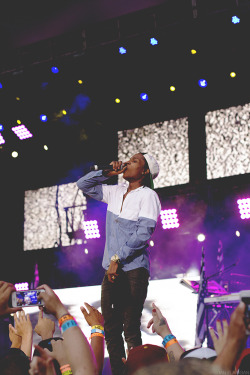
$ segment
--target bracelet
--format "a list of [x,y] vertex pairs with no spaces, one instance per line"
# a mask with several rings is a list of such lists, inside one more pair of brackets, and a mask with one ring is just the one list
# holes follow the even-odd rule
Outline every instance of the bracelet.
[[61,372],[62,371],[68,369],[66,370],[71,369],[70,364],[66,364],[60,367]]
[[177,339],[175,338],[169,341],[165,344],[165,349],[166,349],[173,344],[178,343]]
[[73,316],[69,314],[66,314],[62,316],[58,321],[59,327],[61,327],[64,322],[70,320],[74,320],[74,317]]
[[104,330],[104,327],[101,325],[94,325],[90,328],[93,329],[97,329]]
[[69,370],[65,370],[67,371],[62,372],[62,375],[72,375],[73,374],[71,369]]
[[104,330],[96,329],[91,329],[91,333],[102,333],[104,336]]
[[69,328],[77,326],[77,324],[75,320],[67,320],[69,321],[64,322],[61,327],[61,332],[63,333]]
[[98,337],[103,337],[104,339],[104,335],[101,333],[92,333],[90,337],[90,338],[100,336]]
[[162,343],[162,344],[165,348],[166,343],[170,341],[171,340],[176,338],[174,335],[170,334],[168,335],[166,335],[163,340]]

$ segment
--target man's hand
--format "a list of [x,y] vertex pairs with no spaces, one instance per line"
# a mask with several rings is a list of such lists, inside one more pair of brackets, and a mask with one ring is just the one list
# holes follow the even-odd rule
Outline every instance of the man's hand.
[[66,355],[64,347],[64,343],[63,340],[51,340],[52,350],[52,352],[45,350],[48,354],[58,361],[60,367],[65,365],[69,363],[69,362]]
[[13,284],[4,281],[0,281],[0,316],[1,316],[17,312],[18,311],[22,310],[22,308],[21,307],[13,308],[9,307],[9,300],[12,292],[15,291],[15,288]]
[[34,330],[38,335],[42,337],[42,340],[52,338],[55,331],[55,322],[50,319],[46,318],[43,318],[43,311],[41,310],[40,309],[39,314],[38,321],[34,329]]
[[16,348],[20,349],[22,341],[22,337],[18,335],[17,330],[11,325],[13,324],[9,324],[9,338],[12,344],[11,343],[11,348]]
[[217,320],[219,321],[216,321],[216,326],[218,337],[217,337],[215,332],[213,328],[211,327],[209,327],[209,331],[213,342],[214,348],[218,356],[220,354],[227,340],[228,332],[228,324],[226,320],[223,320],[221,326],[221,321]]
[[47,313],[52,314],[59,320],[61,316],[68,313],[68,311],[55,293],[48,285],[44,284],[37,288],[38,290],[40,289],[44,289],[45,291],[46,292],[41,292],[38,297],[39,300],[43,300],[45,306],[41,308]]
[[[88,311],[82,306],[80,308],[85,318],[85,319],[89,325],[90,326],[96,325],[100,325],[103,326],[104,324],[104,319],[101,313],[96,309],[92,306],[85,302],[84,301],[84,305],[87,307]],[[89,314],[88,312],[89,310]]]
[[163,338],[167,335],[172,333],[169,327],[166,319],[162,314],[159,308],[153,303],[152,306],[153,306],[152,313],[152,318],[148,323],[147,328],[150,328],[152,325],[152,332],[155,333],[155,332]]
[[34,356],[31,362],[30,367],[29,374],[32,375],[56,375],[56,372],[53,364],[53,360],[52,356],[49,355],[49,351],[46,351],[39,346],[35,345],[35,349],[40,353],[40,357],[36,356]]
[[24,311],[20,311],[18,316],[16,312],[14,315],[15,326],[17,334],[22,337],[21,348],[21,349],[30,359],[31,355],[32,344],[33,332],[32,325],[28,313],[26,316]]
[[114,282],[116,278],[117,277],[118,277],[117,271],[118,267],[118,263],[113,261],[111,261],[109,267],[107,271],[108,279],[111,283],[115,283]]
[[[123,163],[120,161],[113,161],[109,164],[113,166],[113,170],[104,170],[103,173],[105,176],[110,177],[121,174],[125,171],[127,167],[125,163],[124,166]],[[123,168],[121,170],[122,165],[123,165]]]

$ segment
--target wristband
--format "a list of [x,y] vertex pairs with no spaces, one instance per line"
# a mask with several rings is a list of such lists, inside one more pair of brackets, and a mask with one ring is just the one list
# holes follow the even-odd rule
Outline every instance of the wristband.
[[173,339],[169,341],[165,344],[165,349],[166,349],[173,344],[178,343],[177,339],[175,339],[177,338]]
[[90,337],[90,338],[95,337],[97,336],[105,338],[103,337],[105,336],[101,333],[92,333]]
[[69,321],[65,321],[62,325],[61,328],[61,332],[63,333],[68,329],[72,327],[78,326],[77,325],[77,324],[75,320],[67,320]]
[[62,375],[72,375],[73,374],[71,369],[69,370],[65,370],[67,371],[62,372]]
[[70,320],[74,320],[74,317],[73,316],[69,314],[66,314],[62,316],[58,321],[59,327],[61,327],[64,322]]
[[162,343],[163,347],[164,345],[164,348],[167,343],[168,342],[171,340],[176,338],[174,335],[170,334],[168,335],[166,335],[163,340]]
[[104,330],[104,327],[101,325],[94,325],[90,328],[93,329],[97,329],[95,328],[102,330]]
[[96,329],[91,329],[91,333],[100,333],[104,334],[104,330]]
[[70,364],[67,364],[62,366],[61,365],[60,370],[62,373],[66,371],[67,370],[71,370]]

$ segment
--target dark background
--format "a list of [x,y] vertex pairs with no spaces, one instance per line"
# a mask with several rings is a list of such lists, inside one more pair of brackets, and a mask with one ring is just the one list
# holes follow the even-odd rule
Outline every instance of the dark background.
[[[189,146],[190,184],[157,189],[164,209],[173,205],[178,208],[182,225],[175,231],[163,231],[159,223],[153,237],[155,245],[152,249],[152,278],[174,277],[200,265],[201,246],[195,237],[202,230],[207,236],[205,244],[208,275],[216,272],[216,257],[219,239],[223,241],[225,267],[239,261],[224,277],[230,291],[249,287],[249,220],[240,220],[236,205],[237,197],[249,196],[249,174],[206,181],[206,168],[205,115],[207,111],[249,103],[249,44],[248,40],[250,24],[249,1],[129,1],[106,1],[44,2],[35,8],[32,2],[23,4],[10,1],[1,15],[1,41],[0,81],[3,87],[0,91],[1,123],[5,126],[2,134],[6,142],[0,149],[0,195],[1,199],[0,252],[0,279],[14,282],[33,281],[35,264],[38,263],[40,280],[56,288],[100,284],[103,274],[101,265],[104,243],[105,206],[89,199],[88,206],[100,216],[102,238],[88,243],[89,255],[84,255],[82,246],[38,250],[23,252],[24,190],[77,181],[93,163],[107,163],[117,158],[117,131],[141,126],[151,123],[187,116],[189,123]],[[20,142],[10,129],[20,117],[35,137]],[[208,87],[202,90],[196,82],[202,77],[208,81]],[[142,102],[139,97],[140,92],[148,92],[149,102]],[[128,52],[125,56],[117,53],[119,45],[125,45]],[[147,42],[152,35],[160,41],[156,47]],[[42,112],[48,114],[48,122],[42,124],[39,117]],[[61,70],[56,76],[49,71],[54,64]],[[240,17],[241,23],[234,25],[231,21],[233,15]],[[64,108],[71,114],[60,118],[60,112]],[[20,156],[15,160],[10,156],[14,149]],[[238,75],[233,79],[228,75],[234,70]],[[176,92],[168,91],[171,84],[176,86]],[[191,48],[197,49],[197,55],[190,55]],[[234,235],[237,229],[242,234],[239,238]],[[115,97],[121,98],[121,103],[115,104]],[[50,148],[47,152],[42,148],[45,143]],[[78,78],[83,81],[83,86],[77,83]]]

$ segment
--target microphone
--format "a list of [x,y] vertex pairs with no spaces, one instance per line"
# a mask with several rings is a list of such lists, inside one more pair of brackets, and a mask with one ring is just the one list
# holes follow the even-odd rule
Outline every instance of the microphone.
[[[111,164],[107,165],[94,165],[90,167],[90,171],[106,170],[114,170],[113,167],[113,165],[109,165]],[[118,169],[121,170],[123,169],[125,165],[123,164],[121,164],[121,167]]]

